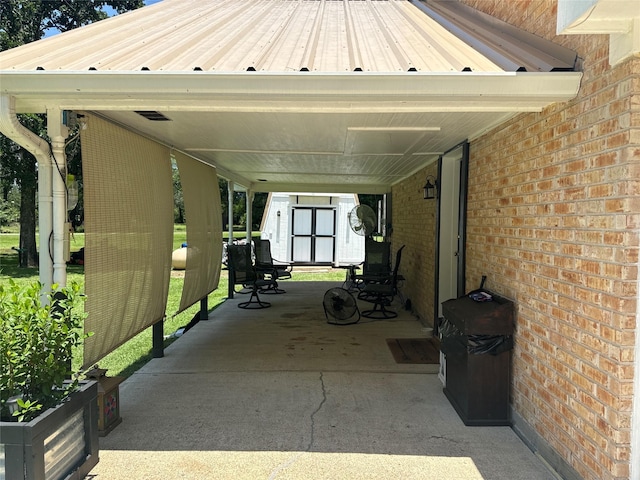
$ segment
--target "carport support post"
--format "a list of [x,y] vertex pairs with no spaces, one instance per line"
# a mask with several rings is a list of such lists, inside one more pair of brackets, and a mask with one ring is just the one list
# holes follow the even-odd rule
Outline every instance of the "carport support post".
[[[47,110],[47,132],[51,140],[51,155],[56,167],[53,172],[52,181],[52,195],[53,203],[52,207],[53,233],[52,237],[53,241],[52,249],[53,253],[53,283],[65,288],[67,279],[66,264],[69,246],[68,239],[70,226],[67,222],[67,192],[66,188],[67,172],[65,149],[65,141],[69,133],[68,129],[62,122],[62,111],[56,108]],[[41,247],[41,252],[46,249]]]
[[208,320],[208,296],[206,296],[200,300],[200,320]]
[[246,234],[247,242],[251,243],[252,239],[252,208],[253,198],[254,194],[252,190],[247,189],[246,194]]
[[[233,210],[234,188],[234,182],[229,180],[227,184],[228,190],[228,245],[233,245]],[[228,298],[233,299],[234,295],[234,287],[232,279],[229,273],[228,288]]]
[[152,325],[152,358],[162,358],[164,355],[164,319],[162,319]]

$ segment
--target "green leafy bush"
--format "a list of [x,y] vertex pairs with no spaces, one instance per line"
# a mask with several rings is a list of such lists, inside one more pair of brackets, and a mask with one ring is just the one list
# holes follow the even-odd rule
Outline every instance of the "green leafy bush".
[[[54,293],[47,295],[48,301],[44,306],[40,298],[42,286],[38,281],[21,286],[11,279],[7,283],[0,286],[0,416],[2,420],[30,421],[42,411],[59,404],[72,392],[78,389],[78,374],[71,371],[72,352],[85,338],[82,328],[86,316],[81,305],[84,300],[79,284],[73,283],[68,287],[59,289],[54,285]],[[8,407],[16,404],[12,414]]]

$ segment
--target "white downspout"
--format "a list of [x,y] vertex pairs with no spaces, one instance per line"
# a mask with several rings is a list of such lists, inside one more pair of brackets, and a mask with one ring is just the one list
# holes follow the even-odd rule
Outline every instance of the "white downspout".
[[66,187],[67,175],[67,170],[65,148],[65,142],[69,132],[68,128],[62,123],[62,111],[57,108],[47,109],[47,131],[51,140],[53,165],[52,174],[53,222],[53,282],[61,287],[66,286],[67,278],[66,263],[68,259],[70,225],[67,221],[67,191]]
[[43,292],[50,292],[53,281],[53,261],[50,255],[50,236],[52,232],[52,207],[53,203],[52,194],[52,164],[50,158],[50,150],[49,145],[45,140],[23,126],[18,120],[15,108],[15,98],[8,95],[0,95],[0,132],[35,156],[38,166],[38,195],[40,250],[39,257],[39,275],[40,281],[43,285]]

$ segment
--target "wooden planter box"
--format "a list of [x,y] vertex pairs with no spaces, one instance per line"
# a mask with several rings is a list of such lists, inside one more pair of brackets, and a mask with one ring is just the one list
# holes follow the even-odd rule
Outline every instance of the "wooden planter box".
[[0,478],[16,480],[78,480],[84,478],[98,462],[98,408],[97,404],[98,386],[96,381],[82,382],[80,390],[74,393],[62,404],[46,411],[30,422],[0,422]]
[[98,424],[99,436],[105,436],[118,425],[122,422],[119,408],[120,404],[119,397],[119,385],[125,379],[122,377],[111,377],[103,376],[97,379],[98,383],[98,405],[99,415]]

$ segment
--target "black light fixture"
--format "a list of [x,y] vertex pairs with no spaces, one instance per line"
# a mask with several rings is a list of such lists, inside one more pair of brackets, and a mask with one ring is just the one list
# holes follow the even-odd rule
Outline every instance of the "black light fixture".
[[[423,188],[423,199],[436,199],[437,180],[431,175],[427,175],[426,182]],[[430,181],[433,180],[433,184],[432,181]]]

